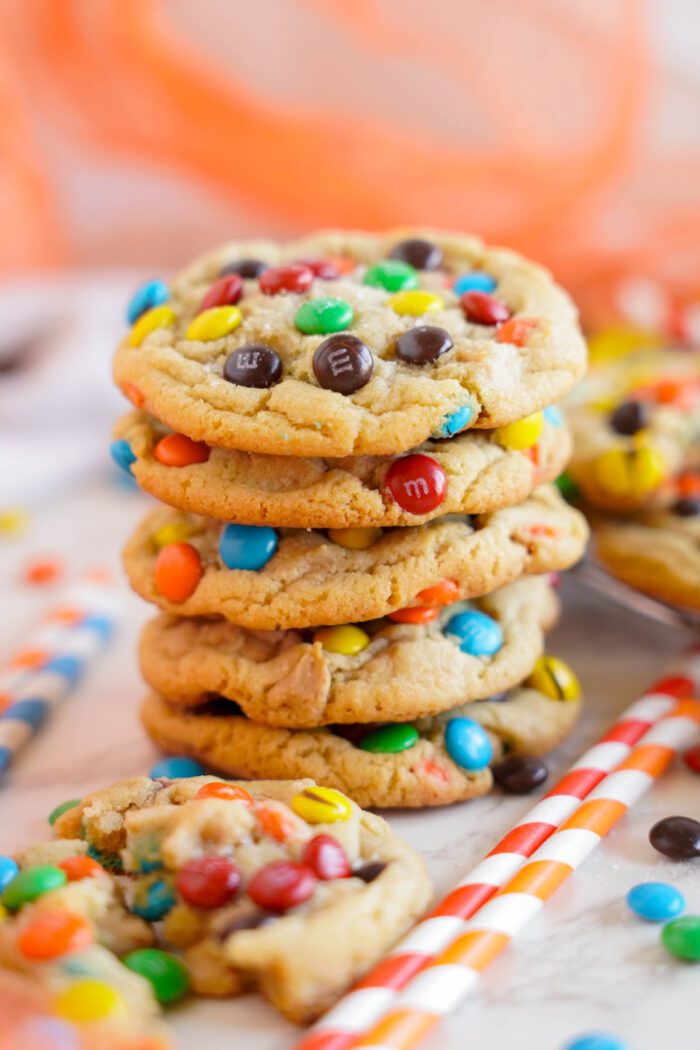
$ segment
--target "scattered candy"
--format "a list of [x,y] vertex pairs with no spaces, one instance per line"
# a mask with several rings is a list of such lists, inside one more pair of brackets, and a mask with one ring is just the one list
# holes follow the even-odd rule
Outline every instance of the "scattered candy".
[[418,275],[415,268],[410,264],[399,259],[389,259],[370,267],[364,276],[363,283],[370,286],[382,288],[391,293],[418,288]]
[[154,547],[159,550],[171,545],[184,542],[196,534],[198,528],[189,522],[181,521],[166,524],[158,529],[153,533],[152,540]]
[[641,446],[633,449],[611,448],[599,454],[593,462],[594,475],[601,488],[617,496],[645,496],[657,489],[665,477],[666,471],[665,461],[657,450],[648,446]]
[[219,553],[225,566],[232,570],[255,571],[262,569],[273,557],[278,547],[278,536],[275,530],[268,526],[257,526],[230,524],[224,527],[219,542]]
[[59,867],[52,865],[40,865],[23,869],[5,887],[2,894],[2,903],[9,911],[15,911],[27,903],[33,902],[46,893],[59,888],[67,883],[66,873]]
[[388,257],[406,262],[418,270],[435,270],[441,266],[443,259],[442,251],[438,246],[422,238],[412,238],[401,242],[394,246]]
[[700,743],[684,753],[683,758],[686,765],[692,772],[700,774]]
[[240,786],[224,782],[211,782],[202,786],[195,795],[195,799],[203,799],[214,798],[226,800],[243,802],[248,805],[253,805],[253,797],[247,790]]
[[91,857],[86,855],[76,855],[59,861],[57,866],[65,872],[69,882],[79,881],[85,878],[95,877],[99,875],[105,874],[105,870],[100,863]]
[[526,346],[530,336],[537,327],[537,321],[525,318],[512,318],[500,325],[495,334],[495,341],[499,343],[505,343],[521,347]]
[[63,802],[54,808],[49,815],[48,820],[50,826],[53,826],[60,816],[69,810],[79,805],[81,801],[80,799],[71,799]]
[[253,279],[258,278],[269,268],[269,264],[259,260],[253,259],[240,259],[227,264],[220,270],[220,276],[226,276],[230,274],[237,274],[246,279]]
[[542,412],[538,412],[498,429],[498,442],[505,448],[513,450],[523,450],[534,446],[542,434],[544,418]]
[[311,824],[324,823],[332,823],[349,819],[352,810],[349,800],[340,792],[334,789],[316,786],[305,790],[298,794],[292,799],[291,808],[302,819]]
[[127,441],[123,439],[119,439],[112,442],[110,446],[110,455],[115,464],[123,471],[130,476],[134,476],[131,467],[137,458]]
[[402,316],[418,316],[428,313],[440,311],[444,308],[443,298],[434,293],[423,290],[409,290],[395,293],[388,299],[388,305],[398,314]]
[[415,515],[425,514],[437,508],[445,499],[447,492],[447,481],[444,471],[437,461],[421,453],[417,453],[399,458],[392,464],[384,478],[383,487],[399,505],[403,509]]
[[375,730],[366,735],[360,745],[362,750],[373,753],[382,754],[396,754],[412,748],[419,741],[419,734],[414,725],[394,723]]
[[78,1023],[95,1021],[112,1016],[123,1008],[123,1001],[117,991],[103,981],[86,977],[76,981],[56,996],[53,1003],[55,1014],[64,1020]]
[[128,324],[132,325],[147,311],[162,305],[168,301],[170,294],[168,286],[160,279],[152,279],[136,289],[127,307],[126,316]]
[[344,300],[332,297],[325,297],[308,301],[302,304],[295,316],[294,322],[298,330],[305,334],[319,335],[339,332],[349,327],[353,323],[354,311],[350,304]]
[[186,778],[203,775],[204,769],[200,763],[186,756],[172,756],[163,759],[153,765],[148,774],[152,779],[173,779]]
[[479,771],[488,766],[493,756],[493,746],[485,730],[476,722],[467,718],[453,718],[446,723],[444,736],[446,750],[456,764],[470,771]]
[[23,927],[17,939],[17,948],[25,958],[37,961],[44,961],[87,948],[93,941],[92,928],[87,919],[81,915],[62,909],[38,912],[28,924]]
[[2,892],[9,883],[13,881],[19,872],[19,868],[14,859],[6,855],[0,855],[0,892]]
[[270,295],[290,293],[302,293],[308,291],[313,281],[314,275],[312,270],[309,266],[297,263],[266,269],[260,276],[259,280],[260,290],[265,294]]
[[616,433],[629,436],[633,435],[648,425],[648,409],[644,402],[629,400],[618,405],[610,415],[610,425]]
[[182,467],[206,462],[210,454],[209,446],[203,442],[197,442],[182,434],[175,433],[164,436],[154,447],[154,456],[157,461],[166,466],[173,467]]
[[320,834],[311,839],[307,844],[303,854],[303,863],[311,869],[318,879],[325,881],[340,878],[349,877],[352,873],[350,862],[345,851],[340,843],[330,835]]
[[383,530],[378,527],[353,527],[355,528],[333,529],[328,530],[328,537],[335,543],[347,549],[356,550],[362,550],[370,548],[383,536]]
[[548,776],[548,768],[542,760],[533,756],[523,755],[511,755],[493,766],[492,771],[495,782],[505,791],[511,794],[522,795],[528,794],[545,782]]
[[150,309],[143,313],[130,331],[128,341],[130,348],[138,348],[151,333],[162,328],[174,327],[176,323],[176,316],[171,307],[164,305]]
[[396,357],[403,362],[414,365],[420,365],[432,362],[452,349],[454,344],[450,335],[447,331],[440,327],[427,325],[418,325],[402,334],[396,341]]
[[678,816],[672,816],[663,819],[654,824],[650,831],[649,836],[650,843],[657,851],[674,860],[689,860],[700,856],[700,822],[690,817]]
[[235,330],[240,324],[242,320],[241,310],[236,306],[223,306],[208,309],[197,315],[190,323],[185,334],[186,339],[192,341],[214,341],[225,337]]
[[572,1040],[566,1043],[562,1050],[628,1050],[627,1044],[618,1037],[609,1033],[601,1032],[591,1032],[576,1037]]
[[203,575],[203,568],[199,552],[190,543],[174,543],[163,548],[157,555],[154,572],[154,580],[157,590],[169,601],[175,603],[183,602],[194,593]]
[[466,427],[473,417],[473,409],[469,406],[463,406],[446,417],[440,429],[439,437],[451,437],[458,433]]
[[674,887],[668,884],[659,882],[650,882],[637,885],[628,891],[626,901],[631,910],[643,919],[653,922],[665,922],[681,914],[685,907],[685,901],[683,895]]
[[209,909],[220,907],[232,900],[238,890],[241,880],[241,874],[237,866],[224,856],[210,855],[191,859],[181,868],[176,877],[176,887],[182,898],[189,904],[195,907]]
[[63,572],[63,567],[59,560],[51,558],[43,558],[35,560],[26,566],[22,574],[22,578],[26,583],[34,585],[40,585],[54,582],[60,578]]
[[493,291],[496,287],[497,283],[496,279],[489,274],[482,271],[474,271],[472,272],[463,274],[456,278],[453,284],[453,291],[459,296],[470,291],[479,291],[489,293]]
[[314,635],[314,642],[320,642],[324,650],[343,655],[355,655],[365,649],[370,644],[370,638],[364,631],[353,625],[346,625],[319,629]]
[[562,660],[553,656],[540,656],[536,662],[532,673],[526,682],[526,686],[536,690],[553,700],[564,701],[573,701],[580,697],[580,685],[576,676],[569,666]]
[[367,384],[373,374],[374,364],[371,352],[361,340],[348,333],[334,335],[323,341],[315,350],[312,363],[315,377],[322,388],[345,395],[349,395]]
[[158,1002],[168,1004],[175,1002],[183,997],[189,989],[189,976],[187,970],[180,960],[170,953],[154,948],[142,948],[130,952],[121,959],[122,963],[129,969],[145,978],[151,984],[153,992]]
[[253,875],[248,885],[248,894],[257,905],[269,911],[282,912],[299,905],[311,897],[314,891],[317,881],[313,871],[304,864],[280,860],[268,864]]
[[472,656],[493,656],[501,649],[504,641],[502,628],[493,618],[478,610],[469,609],[456,614],[448,621],[443,630],[446,635],[455,638],[458,642],[461,651]]
[[231,353],[224,364],[223,375],[226,380],[238,385],[259,389],[266,389],[278,383],[282,377],[283,367],[281,358],[272,348],[260,343],[253,343],[240,347]]
[[468,321],[475,324],[490,326],[494,326],[507,321],[510,317],[510,311],[504,303],[486,292],[476,290],[466,292],[460,296],[460,304]]
[[213,308],[237,304],[243,292],[243,281],[240,274],[230,274],[219,278],[211,287],[202,300],[199,307],[198,314]]
[[700,916],[690,915],[674,919],[666,924],[661,931],[661,942],[663,946],[669,953],[682,960],[695,962],[700,960]]
[[143,919],[149,922],[157,922],[163,918],[169,913],[176,903],[175,895],[170,883],[156,875],[147,879],[143,879],[137,886],[132,903],[132,910]]

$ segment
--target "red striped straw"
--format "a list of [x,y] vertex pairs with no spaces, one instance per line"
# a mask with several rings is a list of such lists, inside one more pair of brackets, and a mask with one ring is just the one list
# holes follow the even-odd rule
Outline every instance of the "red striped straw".
[[[548,840],[573,824],[584,800],[605,789],[626,762],[635,761],[640,749],[632,750],[642,740],[642,753],[649,744],[656,746],[652,735],[657,729],[663,733],[680,733],[686,743],[700,718],[700,705],[689,699],[700,684],[700,653],[689,653],[676,674],[656,682],[644,696],[630,706],[606,733],[587,751],[561,779],[453,890],[399,943],[397,947],[316,1024],[297,1045],[297,1050],[347,1050],[350,1046],[403,1047],[414,1043],[366,1042],[363,1037],[382,1016],[404,998],[400,991],[413,987],[419,974],[431,971],[440,955],[461,938],[470,925],[466,922],[495,897],[505,892],[506,884],[532,867],[527,861],[538,857]],[[679,745],[658,742],[666,765]],[[488,943],[500,951],[509,939],[489,934]],[[491,960],[482,937],[478,939],[484,962]],[[613,807],[619,818],[625,810]],[[652,781],[645,775],[644,786]]]

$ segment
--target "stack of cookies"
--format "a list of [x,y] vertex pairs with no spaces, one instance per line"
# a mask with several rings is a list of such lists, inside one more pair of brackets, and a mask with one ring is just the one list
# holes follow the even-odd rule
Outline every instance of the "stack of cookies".
[[571,440],[555,405],[584,372],[586,355],[574,307],[545,271],[508,251],[487,248],[475,238],[402,230],[382,235],[324,233],[296,243],[230,243],[193,264],[169,287],[156,280],[139,289],[128,309],[132,328],[116,353],[114,378],[136,409],[118,423],[112,453],[145,490],[166,505],[150,512],[126,545],[125,565],[133,589],[161,610],[142,633],[141,666],[152,692],[142,710],[148,734],[167,752],[189,755],[230,776],[289,779],[306,776],[350,794],[362,806],[436,806],[484,794],[495,779],[510,790],[529,790],[547,775],[540,757],[566,737],[579,711],[577,679],[561,660],[544,654],[544,636],[558,614],[551,574],[578,561],[588,536],[585,522],[551,483],[566,466]]

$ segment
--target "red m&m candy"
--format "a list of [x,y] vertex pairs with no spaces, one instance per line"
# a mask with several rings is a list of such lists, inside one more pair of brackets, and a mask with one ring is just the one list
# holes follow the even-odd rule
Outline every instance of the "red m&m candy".
[[320,834],[311,839],[307,844],[303,856],[303,861],[314,873],[320,880],[328,880],[349,877],[352,871],[350,863],[346,853],[342,846],[332,835]]
[[304,259],[298,261],[303,265],[311,269],[314,276],[324,280],[336,280],[340,275],[340,271],[336,262],[328,259]]
[[684,753],[683,758],[685,763],[689,769],[698,774],[700,774],[700,743]]
[[176,603],[182,602],[191,596],[196,589],[203,574],[203,569],[199,552],[189,543],[174,543],[165,547],[160,551],[156,560],[154,579],[157,590],[169,601]]
[[405,510],[416,515],[425,514],[435,509],[444,501],[447,490],[446,476],[440,465],[432,458],[423,454],[417,453],[396,460],[389,469],[384,480],[384,487],[395,501]]
[[193,859],[187,862],[176,876],[176,887],[180,895],[187,903],[200,908],[211,909],[223,906],[235,896],[241,881],[241,876],[237,867],[227,858],[217,855],[210,855]]
[[201,301],[198,312],[202,312],[213,307],[235,305],[241,297],[243,290],[243,279],[238,273],[220,277],[211,287]]
[[460,298],[460,303],[467,318],[472,323],[491,326],[499,324],[508,320],[510,316],[510,312],[507,306],[500,300],[485,292],[479,291],[467,291]]
[[284,266],[271,268],[262,273],[259,279],[259,287],[264,294],[271,295],[283,293],[302,293],[308,290],[312,283],[314,276],[313,270],[307,265],[300,263],[295,263]]
[[282,912],[299,905],[311,897],[317,881],[314,872],[305,864],[281,860],[266,865],[253,876],[248,885],[248,892],[254,903],[269,911]]
[[205,462],[209,459],[210,449],[206,443],[194,441],[182,434],[174,433],[162,438],[156,445],[154,449],[154,458],[163,465],[174,467],[182,467]]

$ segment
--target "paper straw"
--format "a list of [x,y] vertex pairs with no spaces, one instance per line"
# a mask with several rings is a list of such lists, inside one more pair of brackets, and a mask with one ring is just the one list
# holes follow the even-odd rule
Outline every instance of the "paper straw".
[[298,1045],[298,1050],[347,1050],[397,1000],[400,990],[435,958],[465,927],[465,921],[494,896],[499,890],[554,833],[615,767],[629,756],[634,745],[656,724],[675,709],[678,698],[692,696],[700,684],[700,652],[694,650],[676,667],[674,675],[658,681],[644,696],[630,706],[593,746],[582,756],[560,780],[457,885],[399,944],[393,951],[311,1029]]

